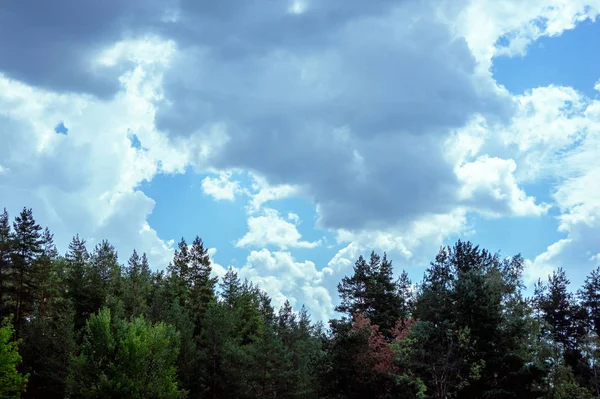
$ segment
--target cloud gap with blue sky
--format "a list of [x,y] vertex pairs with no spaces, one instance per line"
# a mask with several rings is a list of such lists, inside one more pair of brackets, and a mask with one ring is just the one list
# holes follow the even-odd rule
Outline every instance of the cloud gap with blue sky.
[[383,1],[372,3],[360,0],[220,1],[164,0],[92,3],[64,0],[50,6],[31,1],[8,2],[0,13],[0,51],[11,56],[0,59],[0,204],[14,216],[23,206],[32,207],[38,222],[51,228],[61,252],[76,232],[93,244],[105,238],[114,243],[123,262],[134,248],[147,253],[153,269],[165,269],[180,238],[201,237],[210,248],[216,276],[230,266],[268,291],[278,306],[287,298],[297,307],[304,303],[318,320],[331,317],[337,300],[336,286],[360,254],[388,251],[398,273],[403,267],[416,282],[441,246],[465,238],[506,256],[522,253],[526,260],[525,281],[530,284],[562,265],[575,286],[600,262],[600,41],[599,0],[533,0]]

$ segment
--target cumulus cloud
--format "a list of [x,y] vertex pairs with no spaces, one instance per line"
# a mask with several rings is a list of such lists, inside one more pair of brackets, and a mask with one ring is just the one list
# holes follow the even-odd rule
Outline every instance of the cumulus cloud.
[[[89,240],[90,245],[104,238],[110,238],[124,258],[135,248],[147,252],[153,267],[163,268],[172,253],[172,243],[161,240],[146,221],[154,206],[154,201],[136,188],[141,182],[150,181],[157,173],[182,171],[187,161],[186,148],[166,138],[154,129],[154,103],[160,96],[161,73],[168,61],[161,57],[171,45],[167,42],[150,40],[131,43],[125,56],[135,56],[137,43],[146,54],[152,48],[155,52],[156,63],[140,61],[121,77],[121,92],[108,102],[85,95],[59,93],[35,88],[0,75],[0,118],[3,122],[0,132],[3,144],[0,148],[0,158],[7,172],[0,176],[0,201],[14,214],[24,206],[32,207],[39,221],[50,226],[60,247],[65,248],[72,235],[78,233]],[[142,143],[142,148],[133,148],[128,135],[133,131]],[[68,130],[66,134],[55,134],[54,127],[61,121]]]
[[328,267],[318,270],[312,261],[297,262],[289,252],[283,251],[272,252],[266,249],[257,251],[252,251],[248,256],[245,265],[238,270],[240,278],[247,278],[269,293],[273,300],[273,304],[277,309],[288,299],[295,306],[307,305],[315,319],[327,321],[333,314],[333,301],[330,294],[330,290],[324,285],[326,278],[334,272]]
[[236,195],[246,193],[246,190],[241,187],[239,182],[230,180],[232,176],[231,172],[220,172],[217,178],[208,176],[203,179],[201,184],[204,194],[212,197],[216,200],[225,200],[232,201],[235,199]]
[[481,208],[477,209],[483,214],[498,217],[508,215],[524,216],[529,215],[540,215],[546,213],[549,208],[548,204],[537,204],[534,197],[526,195],[524,191],[519,187],[514,175],[517,166],[514,160],[497,158],[484,155],[471,162],[465,163],[457,169],[457,174],[463,185],[460,191],[461,199],[465,202],[474,202],[478,204],[486,204]]
[[548,86],[534,89],[516,97],[519,107],[511,124],[507,126],[491,126],[487,144],[483,148],[487,151],[511,151],[522,172],[515,174],[517,180],[530,182],[551,181],[549,188],[554,207],[558,210],[557,230],[565,235],[528,263],[529,283],[558,266],[578,268],[577,276],[583,276],[592,268],[596,266],[594,257],[598,252],[596,236],[600,235],[600,168],[597,161],[600,151],[600,101],[591,99],[569,87]]
[[336,236],[337,243],[345,245],[329,262],[328,266],[337,271],[348,272],[349,268],[360,255],[364,255],[373,250],[380,253],[386,251],[392,259],[398,257],[403,261],[403,265],[425,265],[447,239],[458,234],[469,234],[473,228],[468,222],[465,209],[458,208],[447,214],[429,214],[417,219],[406,225],[400,225],[384,230],[365,230],[358,232],[354,232],[346,230],[338,230]]
[[296,248],[313,248],[321,244],[317,241],[312,242],[303,240],[301,235],[297,228],[296,224],[291,223],[280,217],[278,211],[268,208],[263,211],[263,215],[257,216],[250,216],[248,220],[248,232],[234,244],[238,247],[247,247],[251,246],[258,247],[262,247],[275,246],[281,249]]
[[269,184],[264,177],[254,174],[252,177],[252,182],[251,187],[253,192],[250,195],[251,198],[246,208],[249,214],[253,214],[259,211],[264,204],[269,202],[283,199],[298,195],[301,193],[299,187],[287,184],[273,185]]

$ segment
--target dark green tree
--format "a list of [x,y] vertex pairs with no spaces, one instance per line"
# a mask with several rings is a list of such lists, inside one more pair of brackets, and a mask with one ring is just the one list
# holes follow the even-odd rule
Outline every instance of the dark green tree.
[[240,280],[237,274],[231,265],[224,276],[223,275],[221,286],[220,284],[221,294],[224,302],[230,307],[234,306],[242,291],[242,285]]
[[391,337],[391,331],[402,314],[402,301],[398,293],[398,288],[393,279],[393,271],[392,264],[384,253],[383,259],[373,251],[368,263],[361,255],[355,264],[353,276],[349,277],[344,277],[338,287],[341,303],[336,307],[336,311],[347,314],[351,319],[356,314],[362,314],[369,318],[373,324],[378,325],[386,337]]
[[43,244],[41,232],[42,228],[35,220],[31,209],[24,208],[13,223],[13,243],[11,257],[12,265],[10,283],[12,294],[13,311],[15,315],[14,324],[18,335],[22,325],[26,318],[30,315],[34,308],[38,286],[38,282],[36,278],[37,267],[37,262],[43,250],[42,246]]
[[12,265],[11,259],[12,247],[12,233],[7,210],[4,208],[3,212],[0,216],[0,319],[8,315],[10,311],[8,303],[10,299],[8,295],[10,272],[10,269]]

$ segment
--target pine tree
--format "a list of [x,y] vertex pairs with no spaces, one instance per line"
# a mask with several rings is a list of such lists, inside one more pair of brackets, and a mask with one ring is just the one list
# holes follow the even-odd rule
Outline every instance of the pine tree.
[[24,321],[33,311],[36,300],[35,295],[37,291],[36,268],[36,263],[43,250],[42,245],[41,226],[35,222],[31,209],[24,208],[13,223],[14,236],[12,256],[11,288],[13,293],[13,306],[15,317],[15,328],[18,335]]
[[188,305],[189,297],[189,268],[190,256],[187,244],[183,236],[178,245],[178,249],[175,251],[173,261],[167,266],[167,277],[170,287],[168,291],[172,298],[173,299],[177,299],[181,305],[186,306]]
[[242,291],[242,285],[240,280],[237,274],[231,265],[222,279],[221,287],[221,295],[224,301],[229,307],[233,307],[235,304],[237,299],[240,295]]
[[338,287],[341,302],[334,310],[347,314],[350,318],[357,314],[362,314],[369,318],[374,324],[379,325],[385,335],[391,338],[391,331],[395,325],[397,319],[401,317],[401,299],[398,294],[398,288],[393,280],[393,271],[392,264],[384,253],[383,259],[373,251],[368,264],[361,255],[354,265],[354,274],[350,277],[344,277]]
[[188,285],[190,288],[190,303],[192,315],[196,318],[195,319],[198,326],[201,319],[209,304],[215,301],[215,289],[218,279],[211,277],[212,268],[208,252],[200,238],[196,235],[189,253],[188,276]]
[[9,275],[12,264],[11,260],[12,248],[12,233],[7,210],[4,208],[3,212],[0,216],[0,319],[9,315],[9,306],[8,287],[10,275]]
[[128,261],[126,269],[126,279],[125,284],[126,288],[125,301],[125,306],[126,314],[131,317],[135,317],[147,313],[148,299],[150,294],[151,284],[151,277],[149,268],[145,254],[141,258],[135,249]]
[[111,310],[111,314],[116,318],[121,318],[124,314],[124,303],[123,305],[124,293],[123,280],[121,274],[121,267],[118,262],[118,255],[115,247],[105,239],[95,246],[90,259],[91,268],[90,273],[90,278],[93,291],[92,295],[93,297],[94,307],[99,308],[106,306]]
[[46,305],[58,294],[58,276],[55,267],[57,265],[56,260],[58,257],[58,252],[54,244],[53,237],[48,228],[46,227],[41,237],[42,251],[37,262],[37,272],[35,277],[38,285],[37,300],[37,306],[39,314],[42,318],[46,310]]
[[68,268],[66,279],[67,281],[67,289],[68,297],[73,304],[74,310],[75,329],[78,331],[85,326],[86,321],[89,316],[98,310],[95,306],[93,299],[93,288],[90,281],[90,256],[87,250],[85,240],[76,235],[70,243],[65,257],[67,262]]

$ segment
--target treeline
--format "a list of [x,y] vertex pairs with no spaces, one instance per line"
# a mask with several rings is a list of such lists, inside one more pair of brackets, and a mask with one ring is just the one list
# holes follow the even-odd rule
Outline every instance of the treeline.
[[36,224],[31,210],[26,208],[11,222],[6,210],[0,216],[0,351],[0,398],[359,398],[514,398],[583,399],[600,397],[600,383],[598,373],[600,321],[600,268],[589,275],[583,287],[573,295],[563,270],[556,270],[546,282],[538,282],[532,299],[524,296],[522,257],[503,258],[464,241],[441,249],[419,285],[413,285],[404,271],[395,279],[391,261],[374,253],[367,259],[359,257],[351,274],[338,284],[340,319],[330,320],[327,329],[321,322],[313,323],[304,307],[295,313],[288,302],[275,310],[268,295],[249,281],[241,281],[231,267],[220,281],[213,277],[209,256],[202,240],[197,236],[189,246],[182,238],[171,262],[163,271],[152,272],[145,254],[134,253],[121,265],[114,247],[106,240],[89,249],[84,240],[75,235],[65,255],[58,254],[50,231]]

